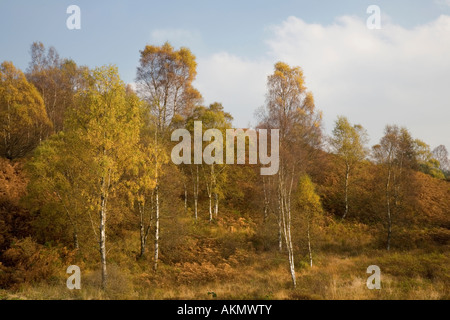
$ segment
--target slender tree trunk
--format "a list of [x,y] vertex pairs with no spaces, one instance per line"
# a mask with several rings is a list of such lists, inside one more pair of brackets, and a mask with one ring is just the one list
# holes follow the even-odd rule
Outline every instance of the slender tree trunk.
[[140,222],[140,241],[141,245],[140,246],[140,255],[141,259],[145,255],[146,251],[148,234],[150,229],[150,226],[151,222],[145,229],[145,207],[144,203],[139,203],[138,206],[139,206]]
[[196,167],[196,182],[195,199],[195,218],[197,221],[198,217],[198,201],[199,183],[199,175],[198,164]]
[[218,214],[219,201],[217,192],[214,193],[214,199],[215,201],[214,208],[215,217],[217,220]]
[[146,249],[145,232],[145,228],[141,219],[140,226],[140,256],[141,258],[144,257]]
[[266,205],[266,201],[264,204],[264,212],[263,219],[263,223],[266,223],[268,216],[268,209]]
[[194,208],[195,214],[194,212],[195,218],[196,221],[198,217],[198,195],[196,194],[194,198]]
[[278,219],[277,218],[278,226],[278,245],[279,251],[281,254],[283,246],[283,242],[282,235],[283,235],[282,228],[282,205],[281,190],[279,190],[279,198]]
[[207,176],[205,170],[204,171],[204,175],[206,183],[206,187],[208,196],[209,204],[209,222],[212,222],[213,217],[212,208],[212,202],[213,184],[213,178],[212,180],[213,174],[213,166],[211,167],[211,171]]
[[294,288],[296,288],[296,278],[295,269],[294,256],[294,252],[292,243],[291,230],[291,196],[293,184],[294,176],[294,169],[293,167],[291,178],[289,189],[287,196],[287,210],[286,208],[287,216],[287,227],[288,237],[289,247],[291,259],[290,270],[291,268],[291,275],[293,283]]
[[73,232],[73,237],[74,247],[77,251],[79,248],[78,233],[76,229],[76,227]]
[[280,253],[282,252],[283,248],[282,228],[282,223],[281,214],[279,215],[278,228],[279,226],[278,233],[278,248]]
[[211,184],[212,190],[214,194],[214,215],[216,219],[218,217],[219,203],[219,198],[217,190],[217,182],[216,177],[215,168],[214,164],[212,164],[211,169],[211,177],[212,181]]
[[102,178],[102,187],[100,207],[100,225],[99,229],[100,233],[100,239],[99,243],[100,247],[101,264],[102,274],[102,289],[106,289],[107,283],[107,279],[106,256],[106,201],[106,197],[104,191],[104,178]]
[[196,165],[196,174],[194,178],[194,174],[191,167],[191,174],[193,182],[193,188],[194,206],[194,217],[196,221],[198,217],[198,196],[199,178],[198,165]]
[[208,192],[209,204],[209,222],[212,222],[213,217],[212,210],[212,196],[210,191]]
[[[293,287],[296,288],[296,283],[295,266],[293,250],[291,234],[291,225],[289,208],[283,208],[282,210],[283,224],[283,228],[285,239],[286,247],[288,254],[288,258],[289,262],[290,272],[293,284]],[[285,198],[284,203],[286,200]]]
[[348,201],[348,193],[349,179],[350,167],[348,163],[346,165],[345,185],[345,212],[342,218],[344,220],[346,217],[348,213],[349,208]]
[[209,208],[210,222],[211,222],[213,218],[212,207],[212,193],[215,192],[215,179],[214,164],[211,165],[211,170],[210,183],[211,183],[209,191]]
[[77,232],[74,232],[73,234],[74,248],[78,250],[79,248],[79,244]]
[[185,181],[184,183],[184,210],[185,214],[187,214],[188,204],[188,198],[187,185]]
[[263,182],[264,200],[264,208],[263,223],[265,223],[266,222],[268,217],[269,203],[268,198],[268,194],[265,181],[265,177],[263,175]]
[[387,244],[387,248],[388,252],[390,250],[390,246],[392,229],[391,211],[390,200],[390,189],[391,169],[391,164],[389,164],[388,170],[388,174],[386,184],[386,201],[387,209],[388,225]]
[[158,183],[155,189],[155,204],[156,208],[155,221],[155,241],[154,262],[154,271],[156,272],[158,267],[159,249],[159,219],[160,215],[159,200],[159,188]]
[[286,189],[284,171],[285,170],[281,169],[281,173],[279,185],[281,202],[281,214],[282,218],[284,235],[285,239],[286,246],[288,253],[289,263],[291,276],[294,288],[296,288],[296,280],[295,267],[293,247],[292,243],[291,230],[291,208],[290,201],[293,182],[293,177],[294,171],[293,171],[290,185],[289,190]]
[[312,268],[313,264],[312,252],[311,245],[310,228],[310,221],[308,217],[307,231],[308,243],[309,255],[310,261],[310,265]]
[[[154,271],[156,272],[158,267],[159,249],[159,231],[160,233],[159,226],[160,211],[159,198],[159,188],[158,161],[158,157],[156,154],[155,169],[155,181],[156,185],[155,190],[155,206],[156,210],[155,215],[155,235],[154,246],[155,244],[154,253]],[[158,136],[156,131],[155,136],[155,145],[157,148],[158,142]]]

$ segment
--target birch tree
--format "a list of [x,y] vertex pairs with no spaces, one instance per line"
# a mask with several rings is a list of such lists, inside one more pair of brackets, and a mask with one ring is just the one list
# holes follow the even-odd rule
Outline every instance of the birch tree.
[[435,159],[439,161],[439,167],[446,176],[450,176],[450,159],[449,154],[447,149],[444,145],[440,145],[434,149],[433,150],[433,155]]
[[154,166],[154,178],[156,183],[154,190],[155,214],[154,270],[157,271],[159,254],[160,214],[160,183],[164,170],[163,163],[168,159],[169,129],[174,127],[177,123],[185,119],[193,109],[201,100],[201,94],[191,84],[195,80],[197,63],[194,56],[189,49],[183,47],[178,50],[174,49],[168,42],[161,47],[148,45],[140,52],[140,60],[136,75],[136,81],[138,96],[148,104],[148,117],[154,139],[153,145],[155,149]]
[[33,150],[47,135],[51,130],[52,126],[50,121],[47,116],[44,104],[40,94],[33,85],[28,82],[24,74],[19,70],[10,62],[3,62],[0,66],[0,156],[4,157],[10,160],[23,157]]
[[[201,121],[202,125],[202,136],[207,129],[215,129],[220,130],[223,137],[225,130],[231,128],[232,117],[229,113],[225,112],[222,104],[215,102],[207,107],[201,106],[196,107],[191,115],[187,120],[187,129],[192,133],[194,130],[194,121]],[[223,193],[223,187],[226,181],[226,165],[223,164],[224,160],[222,159],[222,164],[213,163],[201,165],[203,176],[203,180],[205,185],[209,203],[209,221],[211,222],[214,217],[218,218],[219,208],[219,200]],[[194,198],[198,193],[198,181],[198,171],[194,181]],[[225,145],[225,141],[223,141],[223,146]],[[196,206],[197,201],[194,200]]]
[[119,77],[117,67],[108,66],[95,69],[84,74],[87,86],[78,92],[76,99],[77,108],[73,109],[66,124],[68,137],[72,151],[85,166],[84,174],[88,176],[81,192],[89,206],[89,210],[98,217],[98,239],[102,276],[102,289],[107,287],[107,229],[109,201],[115,194],[126,168],[125,164],[135,151],[139,138],[139,132],[141,125],[138,107],[135,99],[128,99],[125,86]]
[[[434,154],[431,150],[430,146],[424,142],[419,139],[414,139],[414,146],[416,158],[419,170],[429,175],[439,179],[445,179],[445,175],[443,170],[441,169],[441,165],[439,160],[435,158]],[[445,166],[445,159],[444,164]]]
[[393,218],[393,214],[400,211],[402,203],[402,186],[404,179],[405,168],[410,168],[414,166],[416,162],[416,158],[414,148],[414,142],[410,134],[406,128],[400,128],[395,125],[388,125],[385,129],[385,134],[381,139],[379,144],[373,147],[373,152],[375,159],[385,168],[385,183],[384,187],[385,199],[385,204],[387,220],[387,232],[386,249],[390,251],[391,245]]
[[130,158],[128,171],[129,175],[125,182],[128,198],[132,208],[138,218],[140,239],[140,250],[139,257],[144,257],[147,249],[147,241],[154,217],[153,212],[153,203],[154,189],[156,184],[155,175],[154,160],[156,151],[152,143],[143,136],[134,153]]
[[309,258],[309,263],[312,268],[313,265],[312,242],[311,235],[313,226],[316,219],[317,215],[321,214],[323,211],[320,199],[315,190],[315,186],[308,175],[304,173],[299,180],[299,184],[296,196],[296,205],[301,217],[306,223],[307,242]]
[[164,135],[167,128],[173,125],[174,121],[180,116],[186,117],[189,113],[201,100],[201,94],[191,85],[196,76],[196,68],[197,64],[194,56],[189,49],[183,47],[176,51],[167,41],[162,47],[147,45],[141,52],[140,63],[137,69],[136,79],[137,87],[137,91],[140,97],[147,102],[150,107],[150,112],[158,129],[158,135]]
[[[305,165],[310,151],[321,146],[321,113],[316,111],[312,93],[305,87],[303,71],[300,67],[292,67],[282,62],[278,62],[275,66],[273,74],[268,77],[267,85],[268,89],[265,107],[260,113],[260,123],[258,127],[264,129],[280,129],[279,171],[276,177],[277,181],[276,192],[278,196],[277,206],[279,227],[279,235],[283,234],[288,255],[289,265],[293,286],[296,287],[295,265],[291,230],[292,212],[291,199],[299,173],[305,170]],[[279,241],[280,249],[282,242],[281,235]]]
[[[199,165],[191,165],[190,167],[190,171],[192,180],[193,190],[194,210],[194,219],[197,220],[198,218],[198,206],[199,186]],[[194,169],[192,168],[195,167]]]
[[31,58],[26,74],[27,79],[35,86],[42,96],[48,116],[53,126],[53,131],[57,133],[63,130],[66,113],[68,110],[74,107],[74,97],[77,91],[82,85],[82,73],[87,67],[79,67],[73,60],[60,58],[59,54],[54,47],[47,48],[40,42],[34,42],[31,46],[30,50]]
[[352,126],[346,117],[340,116],[336,121],[333,131],[333,135],[330,139],[330,143],[333,150],[343,161],[345,166],[344,183],[344,196],[345,210],[342,219],[345,219],[349,211],[349,182],[351,173],[356,165],[365,158],[367,151],[364,145],[367,143],[367,134],[364,128],[359,125]]

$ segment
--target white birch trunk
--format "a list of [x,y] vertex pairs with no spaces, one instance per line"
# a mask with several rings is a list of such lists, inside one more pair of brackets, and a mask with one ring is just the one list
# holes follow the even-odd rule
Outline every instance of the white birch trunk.
[[100,206],[100,214],[99,212],[100,220],[100,224],[99,228],[100,234],[100,240],[99,238],[101,264],[102,276],[102,289],[106,289],[107,283],[107,278],[106,255],[106,223],[107,219],[106,214],[106,197],[104,189],[105,189],[105,182],[103,177],[102,179],[101,186],[102,186]]
[[279,194],[278,201],[279,201],[278,206],[278,210],[278,244],[279,251],[281,254],[283,246],[283,242],[282,235],[283,237],[282,216],[282,205],[281,188],[278,193]]
[[191,173],[193,185],[193,189],[194,207],[194,217],[196,221],[198,217],[198,196],[199,178],[198,165],[196,165],[196,173],[195,177],[191,167]]
[[151,226],[151,218],[149,224],[146,229],[145,224],[145,207],[144,203],[140,203],[138,204],[139,208],[140,222],[140,240],[141,244],[140,253],[140,257],[142,257],[145,255],[146,251],[148,234]]
[[286,190],[286,187],[284,179],[284,171],[282,168],[279,177],[279,183],[281,203],[280,202],[282,220],[284,235],[286,246],[288,253],[289,264],[291,276],[294,288],[296,288],[296,280],[295,267],[293,247],[292,243],[291,230],[291,208],[290,201],[293,182],[293,177],[294,171],[293,171],[290,185],[289,190]]
[[208,192],[209,204],[209,222],[212,222],[213,217],[212,212],[212,196],[210,192]]
[[218,215],[219,201],[217,192],[215,192],[214,195],[215,200],[214,211],[216,219],[217,219]]
[[313,264],[312,252],[311,245],[310,228],[310,219],[308,218],[307,232],[308,242],[308,246],[310,262],[310,265],[312,268]]
[[[159,249],[159,231],[160,233],[159,226],[160,209],[159,202],[159,182],[158,177],[159,179],[158,170],[158,158],[157,153],[156,151],[155,172],[155,181],[156,185],[155,190],[155,229],[154,250],[154,271],[156,272],[158,267]],[[158,145],[157,132],[155,134],[155,148]]]
[[184,183],[184,210],[185,214],[187,213],[188,205],[188,198],[187,185],[185,181]]
[[198,217],[198,202],[199,184],[199,173],[198,166],[196,166],[196,182],[195,199],[195,218],[197,221]]
[[159,187],[157,184],[155,191],[155,204],[156,208],[155,221],[155,240],[154,261],[154,271],[156,272],[158,267],[159,249],[159,218],[160,214],[159,201]]

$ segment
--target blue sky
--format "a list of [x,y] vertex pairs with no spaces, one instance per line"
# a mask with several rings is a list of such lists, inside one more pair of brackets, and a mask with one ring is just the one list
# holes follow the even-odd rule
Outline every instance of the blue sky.
[[[264,103],[265,81],[275,62],[280,60],[303,67],[307,85],[314,93],[317,107],[323,111],[326,132],[330,132],[337,115],[346,115],[351,122],[359,123],[368,129],[372,144],[377,142],[386,124],[394,123],[408,127],[414,136],[426,141],[433,147],[444,143],[450,150],[450,89],[450,0],[405,0],[387,1],[375,0],[331,1],[256,0],[226,1],[201,0],[183,1],[122,1],[0,0],[0,61],[9,60],[25,71],[29,61],[29,47],[33,41],[41,41],[47,46],[54,46],[62,57],[70,57],[78,63],[92,67],[111,63],[117,65],[124,81],[133,83],[140,50],[147,44],[161,44],[168,39],[175,47],[188,46],[198,58],[198,76],[195,84],[204,96],[206,104],[219,100],[234,117],[236,127],[255,125],[254,111]],[[382,30],[368,30],[365,26],[367,6],[377,4],[382,11]],[[81,9],[81,30],[67,30],[66,25],[66,7],[76,3]]]

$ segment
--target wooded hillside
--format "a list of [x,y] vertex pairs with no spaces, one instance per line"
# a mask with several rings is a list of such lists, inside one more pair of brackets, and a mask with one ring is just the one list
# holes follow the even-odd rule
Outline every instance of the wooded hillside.
[[[140,52],[134,87],[121,81],[118,68],[111,65],[91,69],[59,56],[56,50],[33,42],[29,67],[24,73],[11,62],[2,62],[0,71],[0,298],[49,299],[366,299],[449,299],[450,159],[445,145],[434,149],[404,128],[393,124],[386,125],[383,138],[375,145],[369,146],[366,130],[343,115],[337,118],[331,137],[325,134],[322,123],[322,112],[315,107],[313,92],[309,91],[301,67],[277,62],[267,81],[266,103],[255,115],[258,129],[279,129],[279,169],[275,175],[260,175],[261,164],[249,164],[249,153],[244,164],[173,164],[170,152],[177,143],[170,140],[173,130],[183,128],[193,134],[196,121],[202,121],[202,130],[217,129],[224,133],[232,127],[233,117],[220,102],[204,105],[201,93],[194,87],[197,64],[194,54],[187,48],[176,49],[167,43],[160,47],[148,45]],[[68,290],[66,268],[72,264],[81,267],[82,290]],[[369,290],[366,285],[369,265],[379,265],[382,276],[382,290]],[[211,141],[201,141],[204,149]]]

